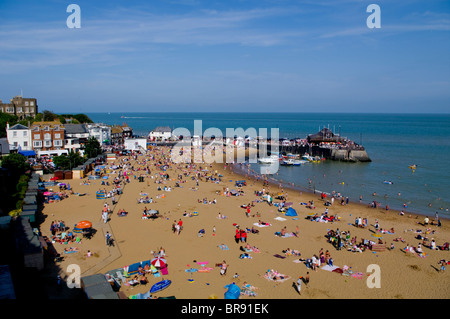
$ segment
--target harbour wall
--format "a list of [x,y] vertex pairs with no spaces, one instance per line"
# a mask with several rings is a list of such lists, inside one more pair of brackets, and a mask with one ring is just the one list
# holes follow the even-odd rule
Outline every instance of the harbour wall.
[[307,153],[312,156],[319,156],[331,160],[351,162],[371,162],[370,158],[365,150],[355,149],[338,149],[326,148],[318,146],[279,146],[279,153],[287,153],[298,154],[303,155]]

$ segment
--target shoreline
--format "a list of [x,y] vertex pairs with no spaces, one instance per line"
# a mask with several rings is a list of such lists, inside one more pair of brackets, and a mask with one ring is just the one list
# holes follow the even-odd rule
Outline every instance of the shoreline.
[[[352,203],[352,205],[358,205],[362,208],[370,208],[374,210],[374,212],[384,213],[391,212],[403,217],[414,219],[424,218],[428,216],[429,218],[434,219],[434,216],[432,216],[416,212],[407,211],[403,211],[405,215],[400,215],[401,210],[391,208],[387,210],[381,207],[376,208],[370,207],[370,203],[359,202],[349,199],[349,203]],[[315,196],[319,196],[318,200],[320,200],[320,191],[316,190],[316,192],[308,188],[301,186],[293,186],[284,182],[276,180],[276,178],[271,178],[268,182],[273,186],[279,188],[279,184],[281,184],[283,189],[287,189],[291,190],[295,192],[306,193]],[[249,178],[247,173],[245,173],[245,170],[241,168],[236,166],[244,165],[248,165],[248,163],[232,163],[231,166],[236,174],[238,174],[244,177]],[[439,214],[439,219],[444,220],[450,220],[450,216]],[[251,179],[256,179],[255,175],[251,173]],[[326,193],[327,196],[332,194]]]

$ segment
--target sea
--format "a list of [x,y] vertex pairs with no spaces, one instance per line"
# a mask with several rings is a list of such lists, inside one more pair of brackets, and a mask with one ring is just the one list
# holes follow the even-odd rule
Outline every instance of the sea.
[[[86,113],[93,121],[110,125],[121,125],[125,123],[132,128],[134,135],[147,136],[149,132],[158,126],[168,126],[173,129],[186,128],[194,135],[194,121],[201,120],[202,132],[209,128],[219,129],[226,136],[226,128],[243,129],[255,128],[258,133],[266,129],[269,136],[272,129],[278,129],[280,138],[304,138],[319,131],[324,127],[365,147],[372,162],[354,163],[326,160],[319,164],[311,163],[293,167],[280,166],[278,172],[270,177],[274,182],[303,191],[312,191],[330,193],[334,192],[339,193],[353,202],[371,203],[375,200],[382,206],[401,211],[435,217],[436,213],[443,218],[450,218],[450,114],[423,114],[317,113],[187,113],[112,113]],[[259,163],[252,163],[242,168],[251,172],[259,172]],[[414,164],[418,167],[414,170],[408,167]],[[385,181],[393,182],[388,185]]]

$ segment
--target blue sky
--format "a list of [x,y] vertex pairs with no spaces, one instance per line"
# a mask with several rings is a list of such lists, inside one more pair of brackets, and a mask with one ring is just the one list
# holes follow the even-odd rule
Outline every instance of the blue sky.
[[[176,0],[123,1],[0,0],[0,98],[5,102],[22,91],[24,97],[36,97],[41,111],[47,109],[56,112],[131,112],[187,111],[342,112],[446,112],[450,111],[450,0],[408,0],[314,0],[300,1],[278,0],[232,0],[222,1]],[[66,7],[73,2],[81,7],[81,29],[68,29]],[[366,7],[373,2],[381,7],[381,29],[368,29]]]

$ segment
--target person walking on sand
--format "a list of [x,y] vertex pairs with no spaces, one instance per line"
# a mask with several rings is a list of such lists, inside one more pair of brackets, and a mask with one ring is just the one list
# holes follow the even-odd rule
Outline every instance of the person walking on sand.
[[108,218],[108,214],[106,210],[104,212],[103,210],[102,217],[104,222],[106,225]]
[[226,274],[228,265],[226,264],[225,260],[224,260],[221,265],[221,269],[220,272],[221,276],[227,275]]
[[297,281],[297,285],[296,288],[299,295],[301,295],[301,289],[303,277],[301,276],[300,275]]
[[108,247],[111,246],[112,242],[112,238],[111,234],[107,231],[105,236],[106,240],[106,244]]

